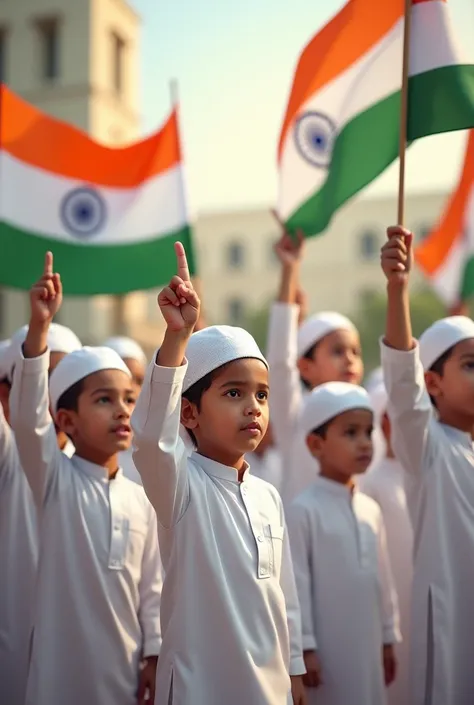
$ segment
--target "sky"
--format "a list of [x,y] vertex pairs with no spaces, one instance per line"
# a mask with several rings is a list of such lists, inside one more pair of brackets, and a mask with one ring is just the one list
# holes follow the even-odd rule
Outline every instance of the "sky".
[[[303,46],[344,4],[339,0],[183,0],[129,0],[142,17],[141,93],[144,134],[154,131],[165,118],[170,106],[170,79],[177,79],[181,110],[181,125],[191,212],[270,206],[275,202],[277,185],[276,148],[296,61]],[[407,192],[449,189],[458,177],[466,133],[452,133],[423,139],[410,149],[407,160]],[[468,57],[474,62],[474,0],[449,0],[456,34]],[[396,193],[398,170],[394,164],[365,191],[364,195]]]

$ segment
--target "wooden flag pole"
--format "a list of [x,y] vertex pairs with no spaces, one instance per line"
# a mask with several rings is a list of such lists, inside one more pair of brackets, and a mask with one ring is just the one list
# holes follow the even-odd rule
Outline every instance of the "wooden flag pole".
[[399,174],[398,197],[398,210],[397,221],[398,225],[403,226],[405,218],[405,178],[408,108],[408,91],[410,52],[411,29],[411,18],[412,0],[405,0],[404,34],[403,39],[403,52],[402,75],[401,98],[400,121],[399,154]]

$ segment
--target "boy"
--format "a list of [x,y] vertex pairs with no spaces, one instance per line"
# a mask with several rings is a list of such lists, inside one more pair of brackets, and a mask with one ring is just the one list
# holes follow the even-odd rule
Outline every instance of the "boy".
[[[135,341],[127,337],[120,336],[109,338],[104,344],[104,346],[111,348],[120,356],[127,366],[131,373],[136,395],[138,396],[142,387],[147,364],[147,360],[144,352],[140,346]],[[141,485],[141,478],[133,462],[131,446],[126,451],[120,452],[119,461],[125,477]]]
[[307,674],[304,679],[308,688],[308,702],[317,705],[383,705],[386,701],[385,684],[389,684],[395,676],[393,645],[398,639],[396,595],[393,589],[382,517],[379,507],[373,500],[356,491],[353,478],[366,471],[372,459],[372,441],[373,413],[367,393],[360,387],[347,383],[333,382],[322,385],[312,392],[307,399],[301,421],[310,454],[319,461],[320,471],[312,485],[296,499],[290,510],[288,520],[296,580],[302,616],[304,657]]
[[[0,363],[2,414],[0,411],[0,567],[0,624],[0,680],[2,696],[9,705],[24,705],[30,643],[33,624],[33,608],[35,597],[35,585],[38,556],[38,539],[37,516],[30,488],[21,467],[14,436],[10,427],[10,407],[9,400],[15,360],[14,352],[25,339],[27,330],[27,325],[14,333],[8,346],[3,346]],[[81,343],[72,331],[58,324],[52,324],[48,332],[48,346],[52,349],[50,371],[68,353],[81,347]],[[69,457],[75,451],[72,443],[57,429],[57,444]]]
[[[157,512],[159,537],[165,573],[162,604],[163,641],[157,675],[156,704],[205,705],[288,705],[291,687],[295,704],[304,703],[304,691],[300,676],[304,671],[301,647],[300,617],[281,500],[273,486],[251,475],[243,455],[254,450],[266,432],[268,421],[268,371],[266,362],[252,337],[244,330],[227,326],[206,328],[191,335],[199,314],[199,300],[190,280],[184,248],[176,242],[178,272],[157,299],[167,326],[163,342],[147,371],[144,385],[132,417],[134,436],[134,459],[150,501]],[[190,433],[197,451],[190,455],[180,435],[180,421]]]
[[278,299],[271,312],[269,330],[268,355],[272,392],[270,400],[270,408],[276,443],[282,452],[284,469],[281,490],[283,502],[287,507],[295,497],[312,483],[317,473],[317,465],[308,450],[301,429],[300,421],[304,397],[302,383],[310,390],[325,382],[342,381],[359,384],[363,375],[363,367],[358,331],[346,317],[334,312],[325,312],[306,319],[298,329],[298,307],[295,303],[298,286],[299,272],[303,249],[303,237],[295,241],[285,232],[274,249],[282,265],[282,275]]
[[410,316],[408,286],[412,260],[412,234],[402,227],[388,228],[388,240],[382,250],[382,267],[387,280],[387,317],[385,338],[381,345],[385,381],[389,400],[388,411],[391,423],[393,451],[405,469],[407,480],[407,497],[414,516],[414,569],[412,599],[411,659],[411,704],[416,705],[471,705],[474,691],[474,670],[472,666],[472,654],[474,647],[474,612],[472,602],[474,579],[474,562],[470,559],[474,552],[474,455],[472,441],[474,422],[474,321],[461,315],[439,320],[421,336],[419,344],[413,339]]
[[23,351],[19,350],[13,378],[11,401],[11,417],[22,467],[29,481],[40,517],[40,557],[36,590],[35,620],[25,705],[110,705],[135,705],[144,703],[147,690],[153,695],[156,664],[160,644],[159,611],[161,581],[155,517],[141,487],[123,477],[118,465],[117,454],[128,447],[131,435],[129,421],[134,402],[133,387],[129,370],[116,353],[108,348],[84,348],[69,354],[58,363],[50,378],[51,409],[59,429],[70,437],[76,452],[70,460],[57,447],[55,429],[49,410],[47,337],[51,320],[61,305],[62,289],[59,275],[52,272],[52,254],[47,253],[43,276],[30,292],[31,317]]
[[403,635],[403,642],[396,647],[397,663],[397,678],[388,690],[388,698],[390,705],[404,705],[409,702],[408,676],[409,660],[409,644],[413,558],[413,532],[408,509],[405,488],[404,470],[396,458],[392,448],[390,423],[387,412],[388,397],[384,384],[380,383],[368,393],[374,409],[376,422],[382,431],[385,443],[385,456],[365,474],[360,479],[358,484],[361,491],[376,500],[382,511],[387,537],[387,544],[399,606],[401,631]]

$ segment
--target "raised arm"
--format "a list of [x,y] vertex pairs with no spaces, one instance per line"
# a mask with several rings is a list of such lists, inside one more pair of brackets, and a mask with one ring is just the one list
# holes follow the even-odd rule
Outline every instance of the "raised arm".
[[9,480],[15,472],[21,472],[16,461],[16,453],[15,442],[12,431],[5,417],[2,404],[0,402],[0,493],[8,484]]
[[143,638],[143,657],[159,656],[161,646],[160,607],[163,576],[158,541],[158,533],[156,515],[152,507],[150,507],[150,517],[142,561],[142,570],[139,588],[140,599],[139,616]]
[[59,274],[53,272],[53,253],[47,252],[42,276],[30,291],[30,319],[28,332],[23,348],[18,350],[13,376],[13,381],[10,400],[11,419],[21,464],[30,485],[37,506],[41,507],[59,470],[62,455],[57,445],[55,428],[49,410],[49,393],[48,384],[49,352],[47,348],[47,337],[50,323],[60,307],[62,300],[62,287]]
[[283,447],[292,441],[302,402],[301,385],[297,365],[297,337],[299,314],[299,308],[297,301],[299,282],[299,273],[303,249],[303,235],[299,235],[295,242],[284,230],[283,234],[275,246],[275,251],[281,265],[281,277],[278,295],[270,313],[267,353],[270,369],[270,379],[271,393],[269,401],[272,424],[277,445]]
[[133,459],[142,479],[144,488],[156,512],[161,525],[168,528],[174,525],[183,515],[189,501],[189,489],[187,471],[187,450],[179,435],[182,385],[186,370],[185,353],[187,343],[199,316],[200,302],[191,282],[184,249],[181,243],[176,243],[177,275],[172,278],[169,285],[159,294],[158,303],[167,326],[162,345],[148,369],[131,421],[134,433],[133,448]]
[[392,426],[392,443],[395,454],[408,472],[418,474],[423,466],[423,461],[430,449],[430,423],[433,415],[431,402],[425,388],[423,368],[419,359],[417,343],[413,340],[409,303],[409,278],[412,260],[412,233],[398,226],[387,229],[388,240],[382,249],[382,268],[387,279],[387,312],[385,337],[381,345],[381,352],[384,377],[388,395],[388,411]]

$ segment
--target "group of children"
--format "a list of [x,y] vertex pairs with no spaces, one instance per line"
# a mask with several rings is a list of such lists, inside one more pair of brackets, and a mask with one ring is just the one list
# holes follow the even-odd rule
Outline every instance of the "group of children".
[[30,292],[30,321],[0,351],[0,704],[7,705],[255,705],[471,705],[474,692],[474,672],[469,662],[474,639],[474,610],[470,609],[474,572],[470,558],[474,545],[474,322],[462,315],[438,321],[416,342],[411,333],[408,287],[413,236],[401,227],[389,228],[381,265],[387,281],[387,324],[381,347],[383,373],[362,388],[363,368],[359,337],[353,323],[336,312],[326,312],[301,320],[299,270],[304,248],[303,239],[283,234],[276,247],[282,273],[278,298],[271,311],[267,359],[246,330],[228,326],[200,327],[200,301],[189,274],[183,245],[176,243],[177,273],[159,295],[158,304],[166,324],[164,337],[148,368],[142,350],[130,339],[112,338],[101,347],[84,347],[70,330],[52,322],[62,303],[62,284],[48,252],[42,275]]

